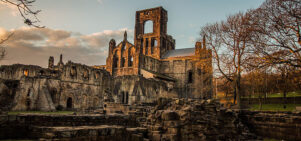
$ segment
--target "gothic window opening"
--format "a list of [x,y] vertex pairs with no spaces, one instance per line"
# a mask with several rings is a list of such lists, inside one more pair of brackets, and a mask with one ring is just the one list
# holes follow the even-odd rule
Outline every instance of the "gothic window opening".
[[29,74],[29,70],[28,69],[24,69],[23,72],[24,76],[28,76]]
[[67,100],[66,105],[67,109],[72,109],[73,107],[72,98],[70,96]]
[[163,48],[166,48],[166,42],[164,38],[163,41]]
[[144,27],[144,34],[153,33],[153,21],[149,20],[145,22]]
[[85,79],[89,79],[89,71],[88,70],[84,70],[83,75],[83,76]]
[[113,58],[113,68],[118,68],[118,59],[117,52],[116,52]]
[[145,43],[145,55],[149,54],[148,53],[148,49],[149,43],[148,38],[144,39],[146,40]]
[[100,74],[101,73],[97,72],[95,74],[95,79],[99,79],[100,78]]
[[192,83],[193,81],[193,75],[192,71],[189,71],[188,74],[188,83]]
[[141,39],[140,44],[141,42],[140,47],[143,48],[143,42],[144,44],[143,39]]
[[125,67],[125,58],[121,58],[121,67]]
[[126,45],[124,43],[122,49],[125,50],[126,50]]
[[153,38],[151,40],[151,54],[155,53],[154,52],[154,47],[158,46],[157,45],[157,40]]
[[129,59],[128,66],[131,67],[133,66],[133,56],[129,56]]
[[70,73],[70,74],[72,77],[77,75],[76,74],[77,72],[75,71],[77,71],[75,66],[72,66]]

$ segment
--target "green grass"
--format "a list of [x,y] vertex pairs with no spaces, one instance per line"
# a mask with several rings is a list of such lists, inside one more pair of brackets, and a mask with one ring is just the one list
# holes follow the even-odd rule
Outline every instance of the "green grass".
[[[261,111],[294,111],[296,108],[296,106],[301,106],[301,104],[286,104],[286,108],[284,110],[283,106],[284,108],[283,104],[262,104],[262,108]],[[253,104],[252,106],[251,104],[250,110],[254,111],[256,110],[260,110],[260,105],[258,104]]]
[[12,115],[25,114],[49,114],[49,115],[53,114],[57,115],[62,114],[72,114],[75,112],[71,111],[59,111],[51,112],[37,111],[12,111],[8,112],[8,115]]
[[[301,92],[288,92],[286,96],[287,97],[296,97],[301,96]],[[274,93],[272,94],[267,94],[268,99],[269,98],[272,98],[283,97],[283,93]],[[259,98],[260,95],[258,94],[254,94],[256,95],[252,95],[251,98]],[[250,98],[247,96],[243,96],[243,98]],[[264,96],[262,93],[261,97],[263,98]]]

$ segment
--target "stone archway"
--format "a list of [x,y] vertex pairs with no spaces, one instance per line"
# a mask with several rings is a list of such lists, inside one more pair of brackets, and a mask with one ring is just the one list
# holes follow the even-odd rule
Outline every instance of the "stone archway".
[[73,107],[73,102],[71,97],[69,97],[66,102],[66,108],[68,109],[72,109]]

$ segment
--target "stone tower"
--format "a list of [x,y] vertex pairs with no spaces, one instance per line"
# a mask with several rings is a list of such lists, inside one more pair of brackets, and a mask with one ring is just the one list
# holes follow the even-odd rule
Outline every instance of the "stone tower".
[[[164,53],[175,48],[175,41],[172,37],[167,34],[167,24],[168,18],[167,11],[161,7],[157,7],[157,8],[148,9],[139,11],[136,12],[135,31],[134,38],[134,45],[140,48],[140,53],[149,56],[153,57],[157,59],[160,59]],[[147,32],[147,25],[150,29],[151,30]]]
[[48,68],[52,69],[54,66],[54,58],[55,57],[51,56],[49,58]]
[[64,55],[60,54],[60,59],[57,65],[60,69],[62,69],[64,65],[63,60],[63,56]]

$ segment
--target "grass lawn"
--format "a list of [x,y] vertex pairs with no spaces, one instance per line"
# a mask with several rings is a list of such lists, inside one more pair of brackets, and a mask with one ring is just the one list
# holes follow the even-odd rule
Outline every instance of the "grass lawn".
[[[296,108],[296,106],[301,106],[301,104],[286,104],[286,108],[284,110],[283,105],[284,104],[262,104],[262,108],[261,111],[294,111]],[[260,110],[260,105],[258,104],[253,104],[252,106],[251,104],[250,110]]]
[[51,112],[37,111],[12,111],[8,112],[8,115],[12,115],[23,114],[57,114],[55,115],[60,114],[72,114],[75,112],[71,111],[59,111]]
[[[288,92],[286,97],[296,97],[301,96],[301,92]],[[271,94],[268,94],[267,97],[270,98],[283,97],[283,93],[275,93]],[[253,95],[252,94],[251,98],[257,98],[260,96],[257,94]],[[243,98],[248,98],[248,96],[243,96]],[[261,97],[263,98],[264,95],[262,93]]]

